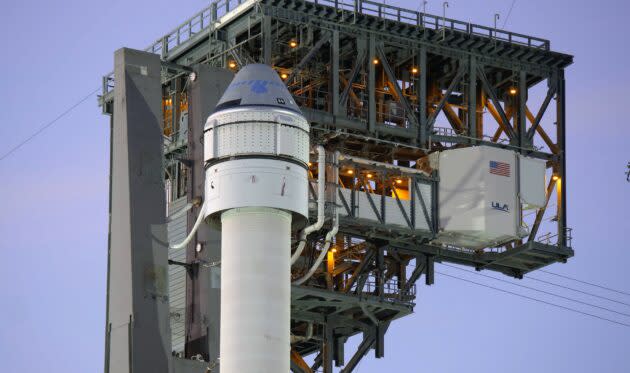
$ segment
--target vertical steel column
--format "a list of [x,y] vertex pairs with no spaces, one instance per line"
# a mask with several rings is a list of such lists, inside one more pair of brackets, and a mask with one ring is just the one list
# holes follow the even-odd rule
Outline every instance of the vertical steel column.
[[559,165],[558,174],[559,178],[557,182],[561,184],[557,189],[560,194],[558,201],[558,235],[559,239],[558,244],[562,246],[567,246],[566,228],[567,226],[566,215],[567,211],[566,206],[566,144],[565,140],[566,134],[566,116],[565,109],[566,89],[565,85],[564,70],[560,70],[557,75],[558,80],[557,85],[558,90],[557,95],[557,107],[556,111],[557,119],[557,143],[559,150]]
[[[467,122],[469,136],[474,139],[478,137],[477,128],[477,78],[476,73],[477,69],[476,62],[476,58],[472,55],[469,60],[468,73],[468,124]],[[471,140],[472,145],[477,143],[475,140]]]
[[384,251],[386,246],[379,244],[377,250],[376,262],[377,272],[377,293],[380,299],[384,299],[385,270],[385,266]]
[[333,326],[328,321],[324,326],[324,339],[322,347],[322,361],[323,373],[333,373],[333,349],[334,339]]
[[110,186],[110,238],[108,251],[108,280],[106,362],[106,373],[166,373],[170,372],[171,350],[167,278],[168,266],[168,257],[162,153],[163,139],[163,120],[161,104],[161,65],[159,55],[124,48],[115,51],[115,65],[114,112],[112,124]]
[[376,85],[375,81],[376,77],[376,67],[374,60],[376,57],[375,45],[376,41],[374,35],[370,33],[368,41],[368,85],[367,89],[368,97],[368,132],[374,133],[376,128]]
[[331,83],[331,93],[332,101],[331,110],[334,119],[339,113],[339,79],[340,81],[339,72],[339,30],[334,30],[332,35],[331,50],[331,66],[330,70],[331,76],[330,75]]
[[[188,358],[201,354],[206,361],[213,362],[219,357],[220,293],[218,268],[207,267],[202,264],[220,261],[221,255],[221,232],[205,224],[201,224],[194,238],[187,247],[187,262],[193,265],[187,279],[186,292],[187,317],[185,331],[186,335],[185,354]],[[188,82],[189,110],[189,120],[187,157],[191,165],[186,187],[188,203],[198,199],[204,200],[205,170],[202,138],[205,122],[233,78],[233,73],[227,70],[207,65],[199,65],[194,67],[197,79]],[[199,212],[200,206],[191,210],[188,214],[188,232],[192,228]]]
[[427,86],[428,68],[426,47],[421,44],[419,51],[419,69],[420,73],[419,82],[418,102],[419,106],[418,112],[419,118],[419,147],[427,147],[428,136],[427,119]]
[[271,66],[272,62],[272,49],[271,20],[271,16],[264,15],[262,18],[262,62]]
[[527,75],[525,71],[519,71],[519,77],[518,98],[517,103],[518,107],[514,108],[514,112],[516,113],[516,118],[518,129],[517,133],[519,146],[521,149],[521,153],[525,153],[524,148],[528,147],[527,128],[527,119],[526,112],[527,108],[526,105],[528,92],[527,83]]

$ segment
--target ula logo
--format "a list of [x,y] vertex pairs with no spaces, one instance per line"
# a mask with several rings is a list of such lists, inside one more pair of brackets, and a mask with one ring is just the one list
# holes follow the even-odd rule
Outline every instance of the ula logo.
[[502,204],[498,202],[494,201],[490,203],[492,208],[493,209],[505,212],[509,212],[509,206],[506,204]]

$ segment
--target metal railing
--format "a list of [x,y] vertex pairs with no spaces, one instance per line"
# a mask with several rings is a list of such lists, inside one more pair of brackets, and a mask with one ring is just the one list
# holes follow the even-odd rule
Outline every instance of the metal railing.
[[436,30],[440,30],[444,29],[488,38],[513,44],[530,47],[547,51],[551,49],[549,40],[503,30],[496,28],[479,25],[402,8],[373,1],[365,0],[356,0],[352,1],[348,0],[306,0],[314,3],[329,6],[342,11],[350,11],[408,24],[415,25]]
[[[163,59],[167,57],[169,53],[175,51],[182,45],[188,42],[196,36],[210,29],[218,21],[224,16],[232,11],[245,2],[245,0],[215,0],[210,5],[194,15],[167,34],[157,40],[145,49],[145,51],[161,55]],[[107,94],[114,87],[114,73],[112,72],[103,77],[103,94]]]
[[[306,0],[313,3],[328,6],[340,11],[347,11],[374,16],[398,22],[415,25],[436,30],[449,30],[467,34],[480,36],[514,44],[548,51],[550,47],[550,41],[544,39],[474,24],[397,7],[367,0]],[[240,5],[248,1],[245,0],[214,0],[210,5],[194,15],[167,34],[157,40],[144,50],[149,52],[159,54],[164,58],[197,35],[207,30],[222,17],[236,9]],[[103,77],[103,94],[107,94],[113,86],[113,72]]]
[[[547,232],[547,233],[541,235],[536,238],[535,241],[541,243],[549,245],[553,245],[558,246],[561,242],[560,238],[561,238],[560,234],[558,233]],[[565,241],[566,247],[572,247],[572,228],[565,228],[563,233]]]
[[[458,133],[451,127],[441,127],[435,126],[432,131],[431,136],[438,136],[443,138],[454,137],[463,138],[467,138],[473,140],[480,140],[492,143],[502,144],[508,147],[516,149],[524,149],[529,150],[542,151],[545,147],[533,144],[529,147],[523,148],[511,145],[509,140],[504,138],[500,138],[496,141],[493,141],[493,137],[485,134],[480,138],[475,138],[465,135],[465,133]],[[447,140],[443,140],[441,144],[447,144],[452,145],[456,142],[450,142]]]
[[[382,296],[387,299],[396,300],[404,302],[409,302],[415,299],[416,295],[416,285],[413,284],[404,289],[396,279],[391,279],[383,284],[383,292]],[[371,279],[366,281],[362,289],[363,293],[368,294],[378,295],[379,285],[376,280]]]

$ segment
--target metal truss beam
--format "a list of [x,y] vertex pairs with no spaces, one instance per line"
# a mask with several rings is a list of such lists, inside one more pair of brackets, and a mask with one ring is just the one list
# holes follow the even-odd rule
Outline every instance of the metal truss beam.
[[382,65],[388,79],[395,91],[398,98],[399,102],[403,107],[405,111],[405,114],[411,125],[413,131],[417,131],[418,127],[418,123],[413,111],[409,102],[404,95],[399,85],[398,84],[398,80],[395,75],[387,59],[387,55],[385,53],[381,44],[377,44],[376,47],[377,52],[380,57],[382,61]]
[[[558,155],[560,152],[560,148],[553,141],[541,125],[540,125],[534,128],[536,131],[543,140],[553,154]],[[526,113],[527,117],[531,124],[535,123],[535,118],[529,109],[526,106]]]
[[546,190],[546,198],[545,205],[537,211],[536,216],[529,235],[528,240],[529,241],[535,240],[539,226],[545,213],[547,207],[556,182],[554,181],[552,176],[549,182],[548,186]]
[[290,352],[291,366],[291,370],[295,373],[313,373],[313,372],[306,362],[303,360],[302,356],[298,353],[292,348]]
[[325,32],[317,42],[292,70],[290,74],[286,80],[287,84],[293,81],[296,75],[298,75],[306,66],[319,51],[320,48],[331,40],[332,34],[331,32]]
[[429,117],[427,121],[427,125],[429,132],[431,132],[435,123],[436,119],[438,115],[442,110],[448,99],[456,87],[460,82],[465,72],[465,64],[461,63],[457,73],[451,82],[449,86],[434,110]]
[[374,344],[376,339],[373,333],[364,333],[363,341],[361,343],[358,347],[357,350],[348,363],[339,373],[351,373],[355,369],[362,358],[366,355],[369,350]]
[[548,90],[545,98],[536,116],[532,122],[532,124],[527,133],[527,140],[532,141],[535,133],[540,124],[542,118],[546,111],[548,106],[556,92],[555,86],[551,86]]
[[512,127],[505,113],[505,112],[501,106],[494,89],[488,80],[482,66],[478,66],[478,69],[477,69],[479,77],[483,84],[484,90],[496,107],[494,107],[489,103],[487,103],[487,107],[491,112],[495,112],[500,119],[498,123],[503,129],[503,130],[508,136],[512,140],[516,139],[517,136]]
[[352,92],[352,85],[356,80],[361,70],[365,63],[366,57],[366,52],[365,48],[359,48],[358,55],[352,70],[349,76],[345,87],[340,97],[340,106],[345,108],[349,96]]

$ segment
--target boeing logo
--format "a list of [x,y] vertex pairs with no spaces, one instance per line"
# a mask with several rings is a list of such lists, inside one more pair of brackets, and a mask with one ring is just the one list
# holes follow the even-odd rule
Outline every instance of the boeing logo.
[[491,208],[496,210],[509,213],[509,208],[508,204],[503,204],[499,202],[493,201],[491,203]]
[[283,85],[277,82],[264,80],[245,80],[240,82],[232,83],[228,88],[228,90],[241,86],[245,85],[250,86],[251,92],[258,94],[268,93],[268,87],[284,87]]

